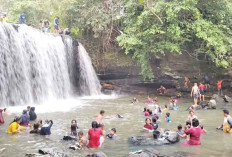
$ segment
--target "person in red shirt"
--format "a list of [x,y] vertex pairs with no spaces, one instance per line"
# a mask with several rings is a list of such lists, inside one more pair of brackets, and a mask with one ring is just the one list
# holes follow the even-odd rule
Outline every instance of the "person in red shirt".
[[146,118],[145,123],[147,124],[144,125],[144,129],[149,130],[154,130],[153,125],[151,123],[151,119],[150,118]]
[[222,96],[223,95],[222,88],[222,84],[223,80],[219,80],[217,83],[218,92],[219,93],[217,94]]
[[199,122],[195,117],[192,121],[192,126],[194,127],[188,128],[184,131],[186,135],[190,135],[190,140],[186,142],[182,143],[182,145],[201,145],[201,141],[200,138],[202,129],[201,128],[199,125]]
[[201,82],[199,86],[200,94],[200,101],[205,101],[205,95],[204,97],[205,89],[205,85],[202,83]]
[[103,136],[103,131],[99,128],[98,127],[98,123],[95,121],[92,122],[92,127],[93,128],[89,129],[88,134],[89,144],[87,145],[91,148],[98,148],[100,145],[100,138],[102,134]]

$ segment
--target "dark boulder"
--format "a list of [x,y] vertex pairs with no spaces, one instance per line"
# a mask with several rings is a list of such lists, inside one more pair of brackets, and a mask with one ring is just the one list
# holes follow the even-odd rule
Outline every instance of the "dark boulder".
[[95,152],[95,153],[87,155],[86,157],[108,157],[102,152]]
[[73,136],[64,136],[63,139],[65,141],[77,141],[77,138]]
[[160,136],[156,141],[154,138],[142,136],[133,136],[129,138],[129,140],[132,144],[136,145],[147,146],[158,146],[172,144],[178,142],[179,142],[179,137],[177,133],[172,131],[166,131],[164,134],[160,135]]
[[68,157],[68,155],[62,152],[59,152],[55,149],[57,148],[42,148],[44,149],[39,149],[38,153],[36,153],[26,154],[27,157]]
[[225,102],[230,104],[231,106],[232,102],[232,98],[230,98],[230,97],[226,95],[225,94],[224,99]]

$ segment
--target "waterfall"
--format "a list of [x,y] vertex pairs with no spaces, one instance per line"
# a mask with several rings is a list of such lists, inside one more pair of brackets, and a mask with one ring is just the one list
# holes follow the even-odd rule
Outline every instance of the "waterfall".
[[[77,70],[79,66],[75,65],[78,63],[75,52],[73,49],[73,40],[69,37],[61,37],[61,36],[49,33],[45,33],[25,25],[14,25],[0,22],[0,106],[33,104],[36,103],[41,103],[51,99],[64,99],[68,97],[72,94],[74,88],[76,88],[75,82],[79,71],[84,74],[81,80],[94,81],[90,79],[84,79],[85,76],[90,77],[89,74],[94,74],[95,82],[100,89],[100,85],[93,68],[91,69],[91,61],[90,59],[82,61],[80,58],[80,63],[88,65],[85,70],[81,65],[81,69]],[[79,85],[81,89],[85,89],[88,91],[89,85],[93,83],[84,83],[86,84]],[[85,75],[89,69],[92,71],[87,75]],[[90,92],[87,94],[95,94],[94,92]],[[90,63],[82,63],[86,61]],[[88,87],[82,87],[85,85]]]
[[81,91],[81,93],[85,95],[100,95],[101,93],[101,88],[100,83],[95,72],[94,68],[93,68],[91,60],[88,54],[83,46],[79,43],[78,51],[79,56],[80,72],[80,77],[79,81],[81,86],[80,85]]

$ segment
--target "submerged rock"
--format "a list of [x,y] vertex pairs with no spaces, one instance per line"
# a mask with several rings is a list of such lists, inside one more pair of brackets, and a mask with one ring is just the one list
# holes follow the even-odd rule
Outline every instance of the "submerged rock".
[[95,152],[95,153],[87,155],[86,157],[108,157],[102,152]]
[[132,144],[144,146],[159,146],[163,145],[172,144],[178,142],[179,142],[179,137],[177,133],[172,131],[166,131],[164,134],[160,135],[161,136],[157,139],[151,138],[152,137],[138,136],[133,136],[129,138],[129,140]]
[[129,156],[127,157],[166,157],[162,155],[160,155],[160,153],[158,151],[153,148],[148,148],[146,149],[134,152],[131,152]]
[[36,153],[26,154],[27,157],[68,157],[68,155],[62,152],[59,152],[55,149],[57,148],[42,148],[44,149],[39,149],[38,153]]

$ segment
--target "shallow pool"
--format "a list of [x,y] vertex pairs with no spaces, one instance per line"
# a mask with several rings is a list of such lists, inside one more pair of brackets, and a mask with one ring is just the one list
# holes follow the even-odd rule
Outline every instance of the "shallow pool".
[[[130,151],[134,151],[139,149],[143,149],[143,147],[137,147],[128,143],[128,137],[135,135],[145,135],[141,131],[143,127],[145,118],[143,114],[143,109],[146,105],[144,104],[145,100],[145,96],[138,97],[140,102],[136,104],[131,104],[130,101],[133,96],[121,96],[117,98],[109,98],[107,99],[103,98],[99,100],[90,98],[80,99],[76,101],[72,101],[72,105],[69,105],[70,101],[62,101],[57,104],[53,102],[52,107],[48,107],[50,111],[46,112],[46,108],[51,104],[47,104],[38,108],[38,118],[43,120],[47,119],[51,119],[55,122],[52,128],[52,135],[44,137],[42,136],[29,134],[29,130],[26,131],[17,135],[10,136],[6,134],[7,127],[17,113],[12,113],[12,115],[5,117],[5,124],[0,126],[0,157],[23,157],[27,153],[33,153],[37,152],[39,148],[50,147],[55,147],[59,150],[68,153],[70,157],[83,157],[88,154],[91,150],[79,151],[73,151],[68,149],[68,146],[72,143],[61,141],[62,137],[70,130],[70,123],[72,119],[77,119],[78,125],[84,132],[86,134],[88,130],[91,126],[91,122],[95,119],[94,115],[98,114],[101,109],[106,110],[106,116],[113,117],[110,119],[104,120],[105,130],[107,132],[112,128],[116,128],[118,137],[116,141],[111,141],[105,140],[105,144],[100,150],[110,157],[125,157]],[[201,123],[207,131],[207,134],[201,136],[202,146],[181,146],[181,142],[172,145],[160,146],[155,147],[160,153],[171,156],[179,151],[186,156],[196,157],[207,156],[221,156],[228,157],[232,156],[232,135],[224,133],[215,129],[218,126],[223,122],[223,115],[221,109],[216,110],[207,110],[196,111],[196,114]],[[192,100],[180,99],[180,111],[169,111],[171,114],[172,123],[167,124],[164,120],[165,113],[161,116],[159,129],[162,128],[166,128],[170,130],[176,130],[177,125],[181,124],[184,125],[188,115],[188,111],[185,111],[188,106],[192,104]],[[168,98],[164,97],[159,97],[159,104],[163,106],[168,103]],[[126,118],[122,120],[114,118],[116,114],[122,115]],[[13,108],[11,112],[15,112],[23,108]]]

